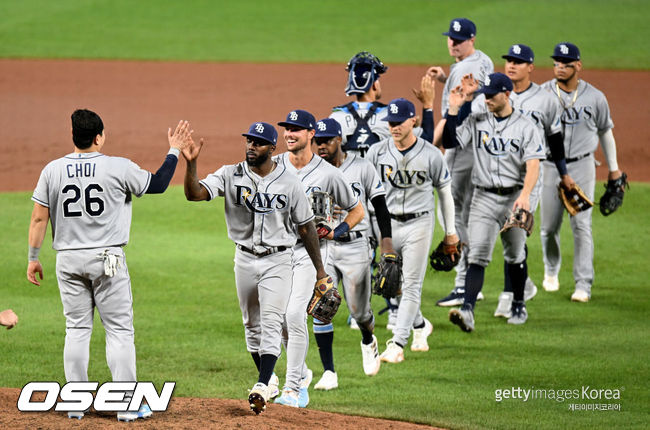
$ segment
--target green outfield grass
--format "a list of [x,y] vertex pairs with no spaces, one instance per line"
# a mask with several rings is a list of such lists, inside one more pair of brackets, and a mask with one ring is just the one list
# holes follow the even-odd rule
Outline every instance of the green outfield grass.
[[362,1],[356,0],[301,1],[295,0],[256,1],[160,0],[56,0],[28,0],[0,2],[0,57],[76,58],[270,62],[343,62],[359,50],[370,50],[387,63],[422,64],[449,64],[449,58],[442,32],[447,30],[450,19],[461,16],[471,17],[478,25],[477,46],[496,60],[513,43],[528,43],[536,52],[538,66],[551,66],[550,54],[556,43],[569,40],[580,46],[587,68],[646,69],[650,67],[650,30],[646,22],[650,12],[650,2],[643,0],[623,0],[614,2],[603,0],[548,0],[541,2],[527,2],[515,0],[450,2],[415,0],[396,2],[389,0]]
[[[590,304],[570,303],[572,247],[566,221],[562,233],[565,264],[560,275],[561,291],[551,294],[541,289],[542,267],[538,227],[529,241],[529,271],[541,290],[529,304],[529,323],[516,328],[492,317],[502,280],[502,261],[499,244],[486,274],[485,301],[478,303],[476,332],[467,335],[447,321],[447,309],[434,307],[435,300],[446,294],[452,285],[452,274],[426,273],[422,311],[435,325],[428,353],[405,351],[406,361],[397,365],[383,365],[377,377],[369,378],[362,374],[359,333],[346,328],[347,311],[343,308],[335,320],[335,356],[340,388],[328,393],[312,391],[310,408],[425,423],[450,428],[644,428],[648,421],[649,344],[647,254],[648,222],[646,211],[650,204],[650,185],[633,183],[621,210],[608,218],[594,213],[596,279]],[[186,203],[181,187],[173,187],[161,196],[146,196],[135,201],[131,240],[126,252],[133,285],[139,380],[153,380],[160,388],[163,381],[177,381],[176,396],[243,398],[256,379],[256,369],[246,350],[234,284],[232,258],[235,248],[226,237],[222,203]],[[62,359],[65,325],[54,272],[55,256],[48,233],[41,255],[46,275],[41,288],[30,285],[25,278],[28,227],[31,208],[30,193],[0,193],[0,222],[3,227],[3,257],[0,261],[0,310],[11,306],[21,318],[18,326],[10,331],[0,330],[0,387],[20,387],[32,380],[55,380],[64,383]],[[495,401],[495,390],[511,388],[557,390],[580,390],[584,387],[620,390],[621,400],[583,401],[577,403],[619,403],[622,411],[569,411],[569,403],[546,399]],[[91,380],[111,380],[105,361],[103,329],[96,317],[89,374]],[[322,373],[316,349],[312,344],[307,361],[318,379]],[[385,315],[379,316],[376,333],[381,343],[388,339]],[[277,370],[283,380],[285,356],[278,363]],[[381,300],[373,300],[375,312],[383,307]],[[438,230],[434,242],[441,238]]]

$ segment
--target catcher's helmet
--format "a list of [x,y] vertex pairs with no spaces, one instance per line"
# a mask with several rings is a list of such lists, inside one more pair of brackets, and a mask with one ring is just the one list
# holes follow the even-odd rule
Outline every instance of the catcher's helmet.
[[367,51],[363,51],[356,54],[348,63],[346,69],[349,72],[348,81],[345,91],[347,95],[356,94],[362,94],[368,91],[372,85],[379,77],[379,75],[385,73],[388,68],[375,56]]

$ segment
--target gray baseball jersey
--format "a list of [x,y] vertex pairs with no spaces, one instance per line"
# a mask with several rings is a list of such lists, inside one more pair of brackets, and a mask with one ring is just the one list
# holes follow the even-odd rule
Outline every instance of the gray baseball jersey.
[[236,243],[260,253],[271,247],[292,247],[296,242],[295,225],[302,225],[314,219],[311,207],[297,177],[282,163],[278,163],[276,168],[266,176],[261,177],[251,171],[246,161],[233,165],[225,165],[199,182],[208,190],[211,199],[218,195],[225,197],[225,214],[229,238]]
[[544,146],[539,132],[536,126],[520,112],[514,111],[507,119],[498,122],[492,113],[472,113],[457,129],[457,139],[460,145],[464,147],[472,148],[474,156],[474,167],[472,175],[472,181],[475,185],[488,188],[506,188],[523,185],[525,173],[525,162],[531,159],[541,159],[545,158]]
[[[365,214],[363,220],[350,230],[362,232],[370,231],[370,224],[369,213],[367,209],[368,202],[377,196],[386,194],[383,184],[374,166],[365,159],[352,152],[350,152],[339,168],[350,185],[353,191],[364,206]],[[339,222],[343,220],[347,214],[345,210],[339,217]]]
[[598,133],[604,132],[614,127],[607,100],[603,93],[585,81],[580,80],[576,91],[567,93],[557,87],[557,81],[553,79],[544,83],[543,87],[552,93],[559,100],[563,110],[561,117],[564,135],[565,154],[567,159],[581,156],[596,151],[599,141]]
[[451,181],[451,176],[440,150],[418,137],[414,147],[405,156],[397,149],[392,138],[382,141],[371,147],[366,157],[375,166],[386,189],[386,199],[389,212],[393,215],[401,215],[432,211],[435,207],[435,197],[433,193],[434,188],[439,188]]
[[95,248],[109,246],[122,246],[128,243],[131,220],[131,195],[141,196],[146,190],[152,175],[128,159],[108,156],[97,152],[90,153],[72,153],[51,162],[43,169],[32,197],[33,201],[49,208],[53,237],[53,248],[58,251],[65,250]]
[[480,50],[475,50],[474,53],[461,61],[453,63],[450,67],[450,72],[443,88],[441,103],[441,113],[444,115],[447,111],[449,106],[448,101],[449,95],[452,89],[461,84],[462,77],[470,73],[482,84],[485,78],[490,74],[494,72],[494,66],[492,60]]

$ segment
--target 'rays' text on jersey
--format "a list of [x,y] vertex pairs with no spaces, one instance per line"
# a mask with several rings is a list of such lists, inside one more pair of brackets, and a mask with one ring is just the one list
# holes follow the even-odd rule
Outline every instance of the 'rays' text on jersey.
[[394,188],[407,188],[413,185],[422,185],[426,180],[426,172],[417,170],[406,170],[394,169],[391,165],[385,164],[380,164],[381,177],[382,181],[388,181]]
[[68,178],[81,177],[95,177],[95,171],[96,167],[95,163],[76,163],[72,164],[66,164],[66,171]]
[[509,153],[517,153],[521,148],[521,141],[520,139],[504,137],[491,137],[489,132],[482,130],[478,130],[478,134],[477,149],[484,149],[490,155],[499,157],[507,155]]
[[236,205],[247,207],[250,211],[258,213],[270,213],[277,209],[284,209],[287,205],[288,200],[286,194],[276,194],[257,192],[253,193],[252,189],[243,185],[235,185],[236,189]]
[[582,106],[580,107],[572,107],[564,109],[561,118],[563,124],[573,125],[579,123],[581,119],[589,119],[593,117],[592,106]]

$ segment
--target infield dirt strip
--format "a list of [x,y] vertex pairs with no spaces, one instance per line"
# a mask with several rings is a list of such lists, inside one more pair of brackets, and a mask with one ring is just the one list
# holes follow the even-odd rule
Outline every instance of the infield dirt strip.
[[[222,166],[242,160],[244,156],[243,133],[253,121],[265,121],[274,124],[284,119],[290,110],[301,108],[311,111],[318,119],[328,116],[333,106],[351,101],[344,94],[346,75],[343,64],[236,64],[106,61],[0,60],[0,191],[29,191],[35,187],[40,172],[47,163],[72,151],[70,116],[77,107],[95,110],[103,118],[106,134],[105,154],[128,157],[144,168],[155,171],[161,164],[168,149],[166,132],[181,119],[190,121],[196,139],[203,137],[206,141],[199,163],[199,178]],[[429,428],[408,423],[339,415],[306,409],[295,409],[274,405],[258,418],[249,411],[246,399],[232,400],[174,398],[168,412],[155,414],[150,421],[133,423],[140,428],[373,428]],[[632,181],[650,181],[650,124],[650,109],[643,96],[650,93],[650,73],[646,71],[586,71],[581,76],[604,92],[608,99],[614,120],[619,164]],[[16,411],[19,389],[0,389],[0,428],[70,428],[71,422],[61,413],[25,414]],[[411,88],[417,87],[427,66],[391,66],[381,80],[384,103],[396,97],[406,97],[415,101]],[[113,416],[91,414],[77,424],[84,428],[111,428],[119,425]],[[533,76],[538,83],[553,77],[550,70],[538,70]],[[596,157],[604,164],[597,169],[598,179],[606,179],[607,171],[600,149]],[[184,163],[180,163],[172,183],[181,185],[185,169]],[[435,116],[438,120],[442,84],[436,84]],[[280,131],[277,153],[286,150]]]

